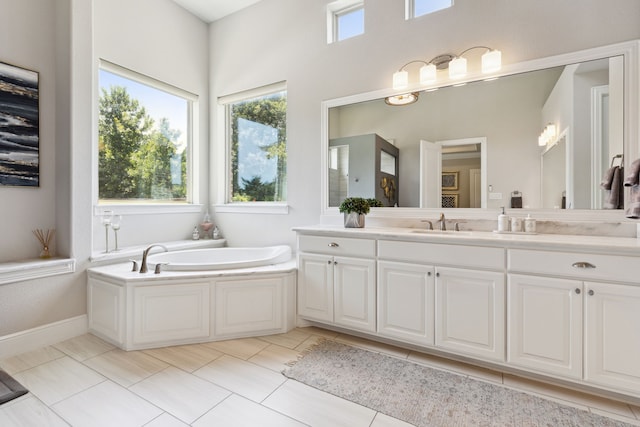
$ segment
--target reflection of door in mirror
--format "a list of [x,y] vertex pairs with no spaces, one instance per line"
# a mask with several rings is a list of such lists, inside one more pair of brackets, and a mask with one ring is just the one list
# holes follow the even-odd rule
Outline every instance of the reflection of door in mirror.
[[329,144],[329,206],[339,206],[345,197],[377,198],[384,206],[394,206],[398,203],[399,185],[399,149],[375,133],[330,139]]
[[569,145],[567,133],[563,133],[555,144],[549,146],[542,154],[541,172],[542,180],[541,193],[542,207],[548,209],[573,208],[573,203],[572,190],[567,183],[567,170],[568,160],[567,152]]
[[[486,137],[481,137],[469,138],[431,142],[424,140],[420,140],[420,207],[437,208],[447,207],[470,208],[486,207]],[[454,180],[456,184],[451,184],[447,180]],[[450,200],[457,201],[452,204]]]
[[329,147],[329,200],[330,206],[337,206],[347,197],[348,191],[349,161],[349,146],[347,145]]

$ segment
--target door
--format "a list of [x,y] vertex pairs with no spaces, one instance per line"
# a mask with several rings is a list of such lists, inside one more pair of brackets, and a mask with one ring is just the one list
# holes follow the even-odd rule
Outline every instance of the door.
[[370,332],[375,332],[376,328],[375,315],[375,260],[340,257],[334,257],[333,262],[335,286],[335,297],[334,322],[338,325]]
[[306,254],[300,254],[298,258],[298,314],[307,319],[333,322],[333,258],[328,255]]
[[457,352],[476,356],[490,360],[504,361],[505,355],[505,318],[505,286],[503,273],[436,267],[436,316],[435,339],[436,346]]
[[469,169],[470,177],[470,208],[481,208],[482,199],[481,194],[481,169]]
[[508,296],[509,339],[508,352],[508,362],[514,365],[571,378],[582,378],[582,290],[583,286],[582,281],[522,275],[509,275]]
[[386,261],[378,261],[378,331],[379,335],[421,345],[433,346],[434,342],[434,267],[430,266]]
[[632,392],[637,395],[640,389],[640,287],[599,283],[585,283],[585,323],[586,327],[585,360],[585,379],[590,382]]

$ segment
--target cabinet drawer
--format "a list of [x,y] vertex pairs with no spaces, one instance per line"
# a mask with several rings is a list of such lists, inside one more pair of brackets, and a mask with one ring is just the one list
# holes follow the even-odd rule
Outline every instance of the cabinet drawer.
[[309,252],[333,255],[368,257],[375,257],[375,240],[338,237],[322,236],[298,235],[298,248],[299,252]]
[[632,282],[637,283],[640,279],[640,257],[574,253],[566,252],[558,252],[512,249],[508,251],[508,271],[563,276],[581,279]]
[[408,262],[415,262],[425,264],[448,265],[453,265],[461,267],[470,267],[495,270],[504,270],[504,249],[500,248],[477,247],[469,246],[412,242],[390,241],[382,240],[378,242],[378,255],[380,259]]

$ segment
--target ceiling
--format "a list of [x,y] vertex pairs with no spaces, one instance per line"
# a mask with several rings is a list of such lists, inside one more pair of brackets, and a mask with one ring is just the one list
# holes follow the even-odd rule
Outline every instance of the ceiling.
[[209,23],[252,5],[261,0],[172,0],[176,3],[198,17],[205,22]]

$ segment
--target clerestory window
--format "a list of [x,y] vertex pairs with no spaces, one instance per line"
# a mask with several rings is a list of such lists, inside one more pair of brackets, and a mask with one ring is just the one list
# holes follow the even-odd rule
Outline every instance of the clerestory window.
[[453,0],[405,0],[405,16],[407,20],[425,15],[444,9],[451,7],[453,4]]

